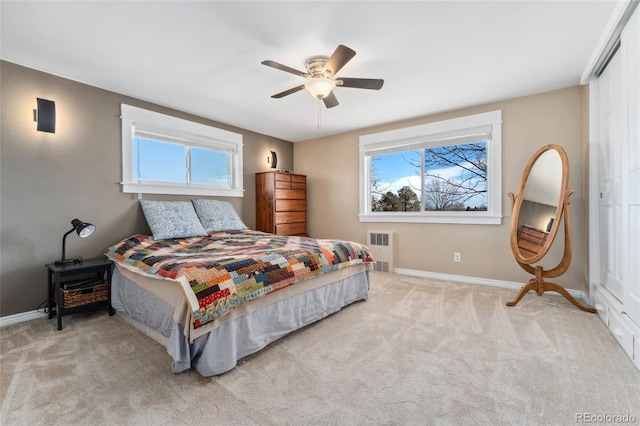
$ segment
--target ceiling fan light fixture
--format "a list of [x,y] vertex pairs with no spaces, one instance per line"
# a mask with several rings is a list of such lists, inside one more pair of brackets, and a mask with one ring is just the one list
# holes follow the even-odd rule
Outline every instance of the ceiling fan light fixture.
[[315,98],[322,99],[329,95],[336,85],[334,81],[328,78],[323,77],[319,78],[315,78],[308,80],[305,85],[305,89],[309,91]]
[[337,75],[340,71],[356,54],[354,50],[340,44],[330,56],[314,56],[306,60],[306,73],[270,60],[262,61],[263,65],[293,74],[306,79],[305,83],[271,96],[272,98],[279,99],[305,89],[315,98],[323,101],[326,108],[337,107],[339,103],[333,91],[336,86],[374,90],[379,90],[385,82],[381,79],[353,78],[338,78]]

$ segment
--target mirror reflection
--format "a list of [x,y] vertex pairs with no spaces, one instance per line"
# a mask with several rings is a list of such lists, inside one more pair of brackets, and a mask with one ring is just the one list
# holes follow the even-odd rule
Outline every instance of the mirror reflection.
[[542,153],[537,159],[533,165],[528,176],[523,190],[517,226],[518,238],[518,249],[522,257],[526,259],[531,258],[540,253],[550,240],[550,233],[553,227],[561,201],[563,165],[559,153],[553,148]]

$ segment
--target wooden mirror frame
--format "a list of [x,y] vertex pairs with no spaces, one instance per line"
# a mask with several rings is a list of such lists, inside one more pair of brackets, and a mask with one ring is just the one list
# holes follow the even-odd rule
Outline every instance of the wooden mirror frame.
[[[560,145],[550,144],[542,147],[532,156],[524,170],[522,178],[517,194],[509,193],[508,195],[512,203],[512,212],[510,232],[510,238],[511,248],[517,263],[530,265],[539,261],[544,257],[550,248],[556,236],[557,232],[564,210],[564,200],[568,185],[569,173],[569,167],[568,158],[565,151]],[[556,203],[556,210],[552,227],[549,231],[545,243],[533,257],[524,257],[522,254],[518,244],[518,226],[523,199],[524,191],[531,172],[539,158],[545,153],[552,150],[556,151],[559,155],[562,167],[562,173],[559,193],[559,197]]]
[[[555,283],[545,281],[544,278],[554,278],[560,276],[568,269],[571,259],[572,249],[570,235],[569,206],[568,200],[574,191],[568,188],[569,169],[568,158],[563,148],[558,145],[551,144],[542,147],[533,155],[525,168],[517,195],[510,193],[508,195],[512,203],[512,215],[510,233],[510,242],[513,254],[518,264],[527,272],[534,275],[521,289],[514,300],[505,304],[509,306],[515,306],[529,291],[534,290],[540,296],[547,291],[554,291],[560,294],[575,306],[584,311],[592,313],[597,312],[594,308],[582,305],[563,287]],[[539,157],[549,150],[555,150],[560,155],[563,171],[559,198],[553,224],[544,245],[533,257],[525,258],[521,253],[518,244],[518,225],[524,190],[531,171]],[[531,266],[546,255],[554,240],[561,220],[564,222],[564,253],[559,265],[546,271],[542,266]]]

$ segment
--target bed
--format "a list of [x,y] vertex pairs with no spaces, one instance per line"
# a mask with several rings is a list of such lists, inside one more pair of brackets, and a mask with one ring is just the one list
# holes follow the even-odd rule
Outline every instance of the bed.
[[105,250],[105,255],[116,263],[111,286],[112,305],[117,312],[138,328],[165,346],[172,359],[171,368],[175,374],[192,368],[204,376],[214,376],[231,370],[241,358],[256,352],[285,335],[334,313],[354,302],[367,299],[369,288],[369,270],[373,260],[367,247],[356,242],[275,235],[248,229],[237,216],[230,204],[211,200],[200,200],[191,202],[149,202],[142,199],[141,204],[153,235],[137,234],[124,239]]

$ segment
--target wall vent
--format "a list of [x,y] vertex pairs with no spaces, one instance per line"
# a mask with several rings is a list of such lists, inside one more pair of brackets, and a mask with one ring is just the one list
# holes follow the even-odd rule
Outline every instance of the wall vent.
[[373,257],[376,262],[374,266],[374,270],[384,272],[394,272],[394,254],[393,233],[389,232],[368,231],[367,235],[368,247],[371,249]]

